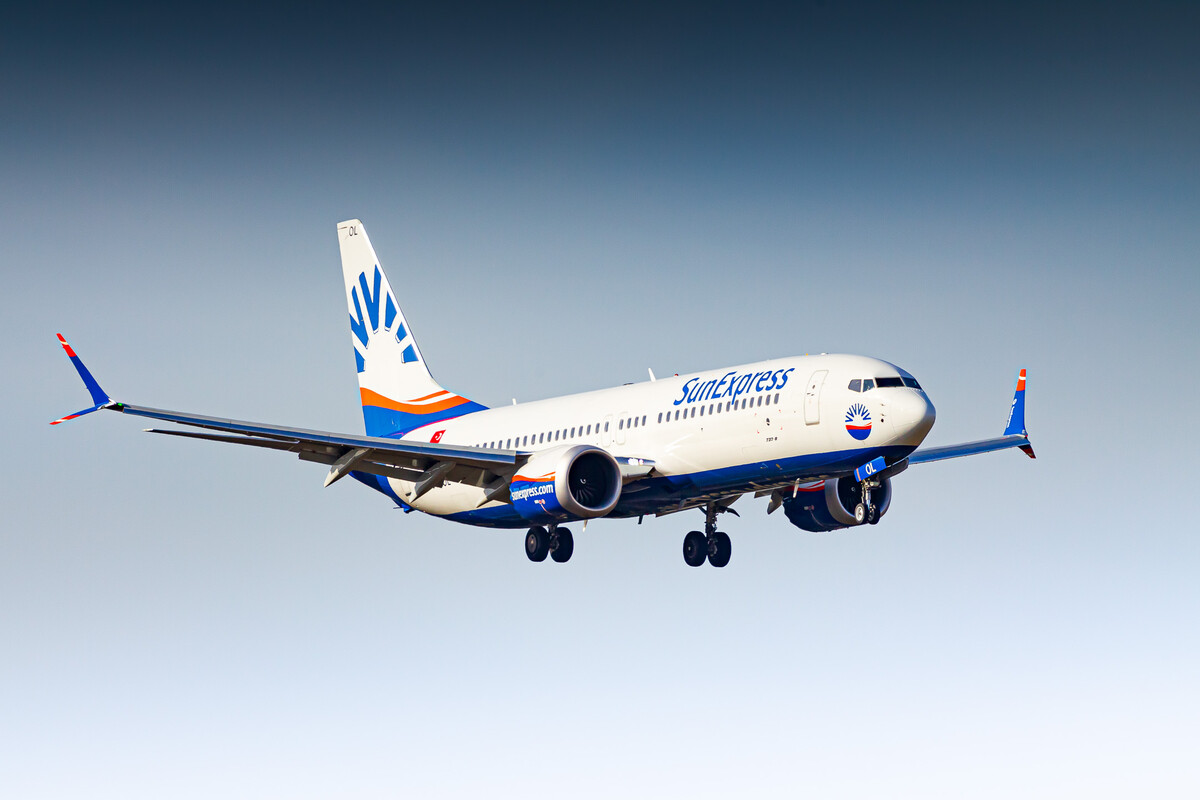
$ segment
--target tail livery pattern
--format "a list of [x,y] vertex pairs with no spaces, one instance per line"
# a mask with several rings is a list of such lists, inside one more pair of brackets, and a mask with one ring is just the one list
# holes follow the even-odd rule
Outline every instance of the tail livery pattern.
[[350,323],[366,433],[373,436],[398,436],[429,424],[481,410],[486,407],[448,391],[437,383],[427,369],[419,347],[360,220],[348,220],[337,225]]
[[355,353],[358,373],[363,372],[365,367],[365,349],[369,346],[371,337],[380,334],[381,297],[385,302],[383,320],[383,334],[392,333],[395,341],[403,346],[401,357],[403,364],[419,361],[414,343],[410,341],[405,324],[397,319],[399,310],[390,291],[382,293],[383,271],[376,265],[370,283],[365,272],[359,275],[357,285],[350,289],[351,312],[350,323],[355,339]]

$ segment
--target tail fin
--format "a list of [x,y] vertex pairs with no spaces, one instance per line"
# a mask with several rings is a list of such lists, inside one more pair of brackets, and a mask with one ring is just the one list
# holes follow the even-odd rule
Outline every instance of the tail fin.
[[398,436],[428,424],[481,410],[485,407],[448,391],[437,383],[428,370],[419,348],[361,222],[349,219],[338,224],[339,242],[366,432],[370,436]]

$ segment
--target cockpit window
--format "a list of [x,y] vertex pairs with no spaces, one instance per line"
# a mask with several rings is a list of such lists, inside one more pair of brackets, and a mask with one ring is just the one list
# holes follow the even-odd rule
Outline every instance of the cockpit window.
[[862,381],[859,379],[854,379],[849,382],[848,390],[855,392],[862,392]]
[[875,387],[875,383],[873,379],[864,379],[862,383],[862,391],[865,392],[869,391]]
[[901,387],[904,385],[903,380],[899,377],[878,377],[875,382],[877,387],[882,388],[890,388]]
[[909,377],[904,377],[903,380],[904,385],[908,387],[920,390],[921,388],[919,384],[915,378]]

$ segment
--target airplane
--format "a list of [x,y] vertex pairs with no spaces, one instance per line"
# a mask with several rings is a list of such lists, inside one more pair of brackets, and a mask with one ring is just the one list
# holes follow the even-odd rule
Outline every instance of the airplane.
[[501,529],[526,529],[525,554],[532,561],[568,562],[575,548],[569,524],[604,518],[662,516],[696,508],[704,513],[703,529],[686,532],[682,550],[686,565],[724,567],[731,561],[731,540],[717,522],[744,495],[767,499],[768,515],[781,508],[792,525],[814,533],[878,523],[891,507],[892,479],[912,465],[1013,448],[1035,457],[1025,424],[1026,369],[1020,370],[1005,429],[998,438],[921,448],[935,421],[935,408],[915,377],[894,364],[867,356],[826,354],[797,356],[657,379],[601,390],[491,408],[449,391],[434,380],[362,223],[355,219],[337,225],[349,317],[366,435],[307,430],[151,408],[116,401],[105,392],[61,334],[57,337],[92,397],[93,406],[49,423],[55,425],[103,409],[204,430],[148,428],[152,433],[280,450],[329,467],[325,487],[348,475],[382,494],[404,512],[419,511],[464,524]]

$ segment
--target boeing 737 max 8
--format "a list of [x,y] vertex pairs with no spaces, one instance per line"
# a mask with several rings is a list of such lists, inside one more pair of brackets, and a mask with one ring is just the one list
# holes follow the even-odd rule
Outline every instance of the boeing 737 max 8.
[[730,559],[731,539],[717,528],[717,518],[744,494],[767,498],[767,514],[781,508],[792,524],[814,533],[876,522],[889,510],[893,477],[913,464],[1012,448],[1034,455],[1024,424],[1025,370],[1020,370],[1006,428],[1001,437],[962,444],[918,449],[936,420],[934,407],[915,377],[893,364],[869,357],[825,354],[764,361],[607,389],[490,409],[441,387],[433,378],[361,223],[352,219],[337,226],[366,436],[297,429],[143,407],[116,401],[105,393],[60,333],[59,339],[90,393],[94,405],[50,424],[105,409],[206,430],[147,429],[159,433],[294,452],[303,460],[329,465],[326,486],[348,475],[384,495],[405,511],[417,510],[462,523],[498,528],[527,528],[524,547],[530,560],[568,561],[575,543],[565,523],[702,509],[704,528],[687,533],[682,546],[686,564],[724,567]]

